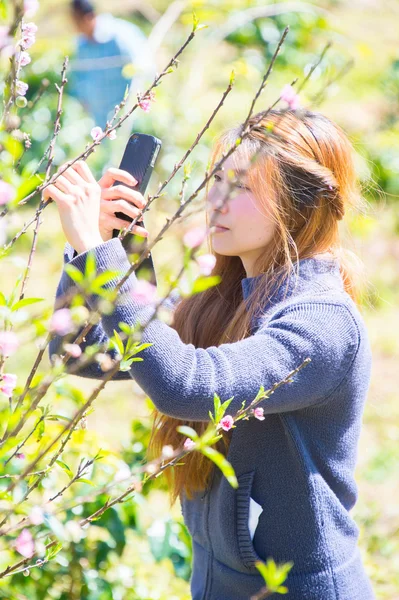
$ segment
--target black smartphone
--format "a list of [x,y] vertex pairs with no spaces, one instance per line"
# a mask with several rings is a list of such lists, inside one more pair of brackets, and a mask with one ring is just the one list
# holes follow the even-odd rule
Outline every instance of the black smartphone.
[[[151,135],[140,133],[133,133],[130,137],[127,143],[119,168],[128,172],[139,182],[134,186],[127,186],[134,190],[137,190],[144,195],[148,185],[157,158],[162,144],[161,140]],[[121,242],[128,254],[135,253],[141,254],[145,246],[147,239],[139,236],[128,233]],[[145,278],[156,286],[156,280],[155,273],[151,252],[136,271],[136,275],[145,274]],[[119,211],[114,214],[119,218],[127,221],[132,222],[134,218]],[[120,231],[114,228],[113,233],[113,237],[117,237]],[[119,181],[115,181],[113,185],[127,185]],[[136,222],[137,225],[144,226],[143,220]]]

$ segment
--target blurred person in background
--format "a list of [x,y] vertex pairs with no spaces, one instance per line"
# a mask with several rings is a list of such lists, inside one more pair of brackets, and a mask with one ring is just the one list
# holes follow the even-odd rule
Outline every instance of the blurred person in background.
[[144,85],[151,82],[156,73],[155,62],[149,47],[146,37],[139,27],[132,23],[115,17],[108,13],[98,15],[92,2],[88,0],[72,0],[71,5],[72,20],[78,32],[75,58],[72,62],[68,90],[69,94],[79,99],[94,120],[96,125],[104,128],[108,119],[112,117],[115,107],[123,98],[128,84],[130,95],[145,91]]

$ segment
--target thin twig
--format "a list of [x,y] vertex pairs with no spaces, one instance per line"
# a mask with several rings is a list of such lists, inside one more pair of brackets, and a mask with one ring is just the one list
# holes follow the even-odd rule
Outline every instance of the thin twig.
[[[57,113],[55,118],[53,135],[49,145],[48,158],[45,176],[45,181],[49,180],[54,156],[55,144],[61,127],[60,120],[62,112],[62,105],[64,88],[67,82],[66,73],[69,58],[66,55],[63,65],[61,75],[61,81],[60,86],[56,85],[58,93]],[[34,231],[31,249],[29,255],[27,266],[21,286],[21,291],[19,300],[23,299],[25,294],[25,290],[29,277],[33,258],[36,248],[39,229],[42,222],[40,219],[40,212],[36,220],[36,225]],[[43,207],[44,200],[42,195],[39,208]]]

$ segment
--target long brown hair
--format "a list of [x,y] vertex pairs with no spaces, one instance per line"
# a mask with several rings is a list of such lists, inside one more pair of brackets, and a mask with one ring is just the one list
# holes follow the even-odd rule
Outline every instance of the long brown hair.
[[[329,252],[339,259],[340,269],[346,291],[358,303],[364,277],[356,278],[363,265],[357,256],[342,246],[339,224],[348,208],[363,209],[364,203],[356,176],[353,147],[344,131],[321,113],[308,111],[270,110],[232,155],[235,166],[239,155],[252,159],[256,157],[247,173],[248,182],[261,210],[276,224],[274,237],[267,246],[255,265],[255,273],[265,274],[254,288],[249,302],[243,300],[241,280],[247,276],[239,256],[222,256],[213,251],[208,237],[209,251],[215,255],[217,261],[211,275],[221,275],[220,284],[203,292],[181,300],[174,312],[172,325],[184,343],[192,343],[198,349],[238,341],[251,335],[250,324],[259,304],[271,295],[271,289],[277,280],[281,286],[298,264],[298,260]],[[206,487],[214,464],[199,452],[193,452],[184,457],[184,464],[165,470],[172,506],[183,490],[190,499],[194,493]],[[160,456],[163,445],[182,446],[184,437],[175,430],[181,424],[189,425],[201,435],[209,424],[205,422],[180,420],[163,414],[154,408],[152,433],[147,453],[149,460]],[[227,131],[217,140],[211,156],[211,167],[242,133],[242,124]],[[229,445],[231,432],[221,431],[223,437],[214,446],[226,456]],[[251,118],[250,126],[260,117],[260,113]]]

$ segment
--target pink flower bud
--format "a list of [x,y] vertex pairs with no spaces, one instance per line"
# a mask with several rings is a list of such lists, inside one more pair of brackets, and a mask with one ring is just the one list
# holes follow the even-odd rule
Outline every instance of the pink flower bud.
[[24,49],[31,47],[35,42],[35,40],[36,42],[35,35],[37,31],[37,27],[34,23],[30,22],[31,23],[24,23],[22,26],[22,37],[21,44]]
[[185,450],[191,450],[195,447],[195,443],[192,439],[188,438],[186,438],[186,439],[183,446]]
[[287,102],[291,110],[295,110],[300,107],[300,102],[299,97],[296,93],[293,87],[289,84],[286,84],[282,90],[280,97],[283,101]]
[[74,330],[74,325],[71,316],[71,312],[68,308],[64,308],[58,310],[54,312],[51,318],[50,325],[50,331],[62,336],[69,333]]
[[4,332],[0,332],[0,354],[7,357],[15,353],[19,345],[18,339],[15,333],[3,331]]
[[138,105],[143,111],[148,113],[150,111],[152,102],[155,102],[155,95],[154,91],[151,91],[145,98],[141,99],[141,97],[140,93],[136,94],[138,95]]
[[26,34],[31,35],[35,35],[38,29],[37,25],[35,23],[31,22],[27,23],[23,23],[22,28],[23,33]]
[[206,236],[206,231],[204,227],[195,227],[184,234],[183,238],[183,242],[187,247],[192,248],[200,246],[204,240]]
[[26,558],[30,558],[33,556],[35,549],[34,541],[32,535],[28,529],[23,529],[22,531],[16,540],[15,546],[17,551]]
[[70,344],[66,343],[68,344],[64,344],[64,349],[74,358],[78,358],[82,355],[82,350],[78,344]]
[[38,0],[24,0],[24,12],[25,16],[29,18],[33,16],[37,11],[39,8],[39,4]]
[[103,135],[104,132],[103,131],[101,127],[97,126],[91,129],[91,137],[92,137],[94,141],[98,141]]
[[205,254],[197,257],[197,262],[199,266],[201,274],[206,276],[210,275],[216,263],[216,258],[214,255],[210,254]]
[[146,280],[140,279],[137,283],[135,289],[131,293],[131,297],[135,300],[140,304],[149,304],[155,301],[157,288],[152,284]]
[[111,140],[112,140],[116,139],[117,135],[115,130],[110,131],[107,135],[107,137]]
[[21,96],[25,96],[29,86],[28,85],[28,84],[20,80],[17,80],[16,83],[16,90],[17,94]]
[[7,395],[9,397],[11,397],[14,389],[16,385],[17,377],[15,374],[12,374],[6,373],[2,375],[2,379],[0,382],[0,391]]
[[147,113],[150,112],[151,106],[151,104],[149,100],[143,100],[138,103],[139,107],[145,112]]
[[24,460],[25,458],[25,454],[23,453],[17,453],[16,452],[15,457],[20,460]]
[[16,195],[16,191],[12,185],[2,180],[0,180],[0,205],[2,205],[6,204],[14,199]]
[[233,427],[234,421],[233,417],[230,415],[226,415],[220,420],[220,424],[223,430],[228,431]]
[[31,58],[28,52],[25,51],[21,51],[17,56],[17,61],[19,61],[21,67],[23,67],[27,65],[31,62]]
[[258,419],[259,420],[263,420],[265,419],[264,414],[264,410],[262,407],[258,407],[254,409],[253,412],[254,417]]

